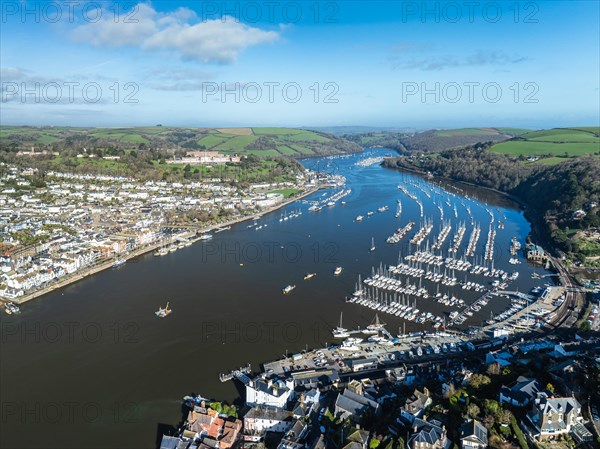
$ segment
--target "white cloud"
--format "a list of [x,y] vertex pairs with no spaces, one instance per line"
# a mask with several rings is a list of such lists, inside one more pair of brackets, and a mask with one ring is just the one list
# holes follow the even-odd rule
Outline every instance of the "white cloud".
[[160,13],[147,4],[139,3],[134,11],[116,18],[111,13],[102,13],[102,19],[96,22],[82,24],[75,28],[72,35],[75,40],[99,47],[121,47],[128,46],[139,47],[147,51],[158,50],[173,51],[184,59],[189,59],[206,63],[213,62],[224,64],[234,62],[241,51],[252,46],[276,41],[280,36],[279,32],[263,30],[243,24],[231,17],[224,17],[220,19],[200,21],[194,11],[187,8],[180,8],[168,13]]

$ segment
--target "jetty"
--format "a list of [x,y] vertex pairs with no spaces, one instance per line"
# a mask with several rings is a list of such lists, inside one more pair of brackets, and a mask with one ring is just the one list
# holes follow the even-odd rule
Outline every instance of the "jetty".
[[240,381],[245,384],[249,384],[250,380],[249,374],[251,373],[251,366],[249,362],[245,367],[241,367],[237,369],[231,371],[227,373],[223,373],[219,374],[219,379],[221,382],[225,382],[236,379]]

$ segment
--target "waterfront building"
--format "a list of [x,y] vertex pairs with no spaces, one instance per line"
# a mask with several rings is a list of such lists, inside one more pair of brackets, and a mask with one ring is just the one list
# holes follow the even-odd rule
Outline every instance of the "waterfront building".
[[293,382],[289,381],[284,381],[277,379],[266,379],[257,377],[246,384],[246,404],[250,406],[265,405],[284,408],[287,404],[294,396]]

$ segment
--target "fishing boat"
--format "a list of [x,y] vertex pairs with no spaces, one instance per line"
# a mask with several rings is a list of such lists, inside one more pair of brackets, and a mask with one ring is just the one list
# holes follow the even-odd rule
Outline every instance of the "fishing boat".
[[5,313],[9,315],[15,314],[19,314],[20,312],[20,308],[15,304],[11,303],[7,303],[5,306]]
[[169,308],[169,303],[168,301],[165,307],[166,308],[163,308],[159,307],[159,310],[155,312],[156,316],[160,317],[158,318],[163,318],[167,316],[172,313],[172,309]]
[[316,276],[316,273],[310,273],[304,276],[304,280],[309,280]]
[[372,238],[372,241],[370,251],[371,252],[375,251],[376,247],[375,246],[374,238]]
[[118,267],[126,263],[126,259],[122,258],[120,259],[116,259],[112,266],[114,268]]
[[334,271],[334,275],[337,276],[341,274],[343,270],[343,268],[341,267],[336,267]]
[[294,285],[289,285],[282,289],[283,294],[287,295],[288,294],[297,287]]
[[360,215],[356,217],[356,221],[359,222],[360,222],[365,218],[361,215]]

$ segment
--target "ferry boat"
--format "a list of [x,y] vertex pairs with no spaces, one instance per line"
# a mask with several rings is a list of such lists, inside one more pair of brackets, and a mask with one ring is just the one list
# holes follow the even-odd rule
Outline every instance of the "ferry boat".
[[294,285],[289,285],[282,289],[283,294],[287,295],[288,294],[297,287]]
[[343,270],[343,268],[341,267],[336,267],[334,271],[334,275],[337,276],[341,274]]
[[157,316],[160,318],[164,318],[170,314],[172,313],[172,311],[169,307],[169,303],[168,301],[165,307],[166,308],[163,308],[159,307],[159,310],[155,312],[156,316]]
[[114,268],[118,267],[126,263],[126,259],[122,258],[121,259],[114,260],[116,261],[112,264],[113,269]]
[[304,280],[309,280],[316,276],[316,273],[310,273],[304,276]]

